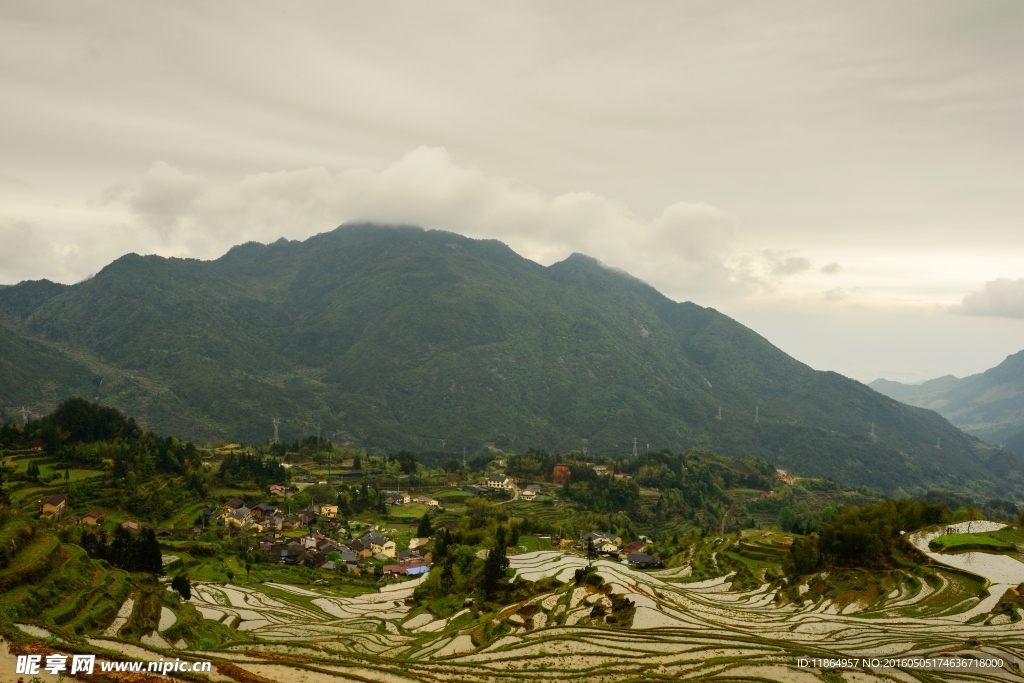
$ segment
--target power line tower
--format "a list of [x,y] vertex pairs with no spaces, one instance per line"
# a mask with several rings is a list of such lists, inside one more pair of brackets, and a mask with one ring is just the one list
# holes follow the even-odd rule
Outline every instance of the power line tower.
[[21,409],[22,417],[22,427],[26,426],[28,421],[29,415],[27,408],[23,406]]
[[717,417],[717,418],[720,422],[722,419],[722,409],[720,405],[719,407]]
[[755,406],[755,424],[759,423],[759,406]]
[[466,458],[466,449],[464,446],[463,451],[463,468],[465,469],[467,465]]
[[633,457],[635,458],[637,455],[637,440],[635,437],[633,440]]
[[870,435],[873,439],[876,435],[875,434],[875,425],[872,421],[871,426],[871,430]]
[[279,437],[279,426],[281,421],[280,418],[273,418],[272,421],[274,432],[273,440],[274,444],[280,444]]
[[941,437],[938,437],[937,442],[936,448],[940,450],[941,450]]

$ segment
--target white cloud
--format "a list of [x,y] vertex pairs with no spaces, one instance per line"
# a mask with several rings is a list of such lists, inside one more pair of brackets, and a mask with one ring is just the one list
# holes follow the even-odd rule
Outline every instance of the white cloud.
[[985,283],[983,289],[965,296],[961,304],[950,308],[955,312],[971,315],[1004,317],[1009,318],[1024,318],[1024,278],[1011,279],[1007,278],[999,278]]
[[415,225],[457,232],[471,237],[500,239],[527,257],[547,265],[576,251],[594,256],[610,266],[621,268],[675,296],[722,299],[770,288],[775,279],[809,270],[811,261],[792,252],[762,251],[744,255],[737,240],[737,219],[719,208],[700,202],[673,202],[651,220],[637,215],[622,202],[591,192],[571,192],[553,196],[456,163],[444,148],[420,146],[383,169],[352,167],[334,171],[321,167],[248,175],[236,181],[215,182],[159,161],[137,179],[111,186],[100,195],[105,207],[120,210],[136,235],[149,235],[152,251],[168,255],[214,258],[236,244],[250,240],[303,239],[346,222],[366,221]]

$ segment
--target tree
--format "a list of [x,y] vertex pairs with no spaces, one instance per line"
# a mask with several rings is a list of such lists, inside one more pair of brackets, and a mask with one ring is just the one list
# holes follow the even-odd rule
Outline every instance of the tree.
[[455,585],[454,562],[449,558],[444,562],[440,576],[440,586],[445,594],[450,594]]
[[253,562],[253,558],[251,553],[246,553],[245,557],[246,579],[249,582],[250,573]]
[[587,542],[586,553],[586,557],[588,561],[588,567],[592,566],[593,561],[598,558],[598,553],[591,537]]
[[69,470],[66,467],[63,478],[64,482],[69,482],[70,478]]
[[417,531],[417,537],[424,538],[430,537],[433,533],[432,525],[428,514],[425,512],[419,523]]
[[495,547],[488,554],[484,566],[483,586],[485,593],[489,596],[493,596],[505,575],[509,562],[507,558],[506,535],[504,526],[498,525],[495,535]]
[[191,587],[190,580],[187,574],[185,573],[174,576],[171,582],[171,588],[179,595],[182,600],[189,601],[191,598]]
[[114,566],[130,572],[136,570],[136,557],[134,543],[129,531],[123,527],[119,526],[115,528],[113,537],[109,549],[106,554],[109,562]]
[[134,548],[136,571],[144,571],[156,574],[162,574],[162,556],[159,543],[152,528],[146,527],[141,532]]

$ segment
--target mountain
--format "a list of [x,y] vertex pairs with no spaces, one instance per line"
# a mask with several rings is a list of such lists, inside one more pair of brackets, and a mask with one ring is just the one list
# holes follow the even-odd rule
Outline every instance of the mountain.
[[32,340],[24,339],[0,325],[0,418],[21,421],[21,406],[32,406],[31,414],[38,417],[52,409],[65,398],[76,395],[92,396],[100,378],[81,363],[61,353]]
[[908,385],[881,379],[873,381],[870,386],[880,392],[905,403],[934,410],[965,431],[993,444],[1005,444],[1024,458],[1024,350],[1007,357],[1002,363],[982,373],[960,379],[949,375],[914,385]]
[[271,418],[281,418],[281,437],[290,440],[316,432],[368,448],[480,452],[490,446],[519,450],[531,447],[600,451],[653,448],[709,447],[730,456],[756,455],[797,472],[890,490],[918,491],[933,487],[1008,493],[1023,483],[1020,460],[964,434],[934,412],[897,403],[862,384],[830,372],[818,372],[792,358],[749,329],[713,309],[671,301],[646,284],[578,253],[547,268],[521,257],[502,243],[416,228],[349,225],[305,240],[243,244],[213,262],[127,254],[86,282],[58,290],[27,283],[0,290],[0,310],[17,334],[74,357],[103,377],[101,401],[121,408],[152,430],[195,438],[264,441],[272,435]]

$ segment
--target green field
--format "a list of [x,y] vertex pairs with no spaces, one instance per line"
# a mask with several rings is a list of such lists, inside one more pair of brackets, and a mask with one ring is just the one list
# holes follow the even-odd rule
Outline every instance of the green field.
[[1007,527],[998,531],[977,533],[950,534],[940,536],[930,541],[930,547],[935,550],[946,551],[971,550],[988,550],[1002,552],[1016,552],[1019,545],[1024,544],[1024,533],[1019,529],[1012,527]]

